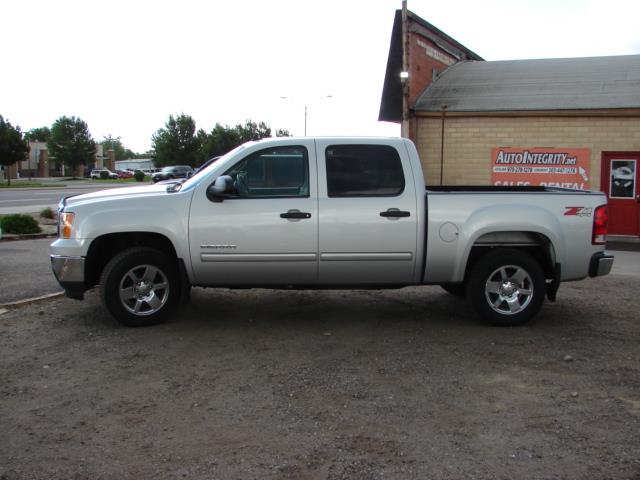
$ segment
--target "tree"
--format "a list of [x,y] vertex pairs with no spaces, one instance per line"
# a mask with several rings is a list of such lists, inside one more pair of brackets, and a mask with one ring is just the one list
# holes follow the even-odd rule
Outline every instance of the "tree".
[[[19,126],[13,127],[9,121],[5,121],[1,114],[0,116],[0,164],[7,167],[15,164],[15,163],[26,159],[29,149],[28,142],[24,140]],[[7,175],[8,184],[10,185],[10,175]]]
[[289,131],[285,129],[277,129],[276,132],[276,137],[287,137],[291,136]]
[[25,140],[30,141],[46,142],[50,139],[51,132],[50,128],[45,126],[46,127],[41,127],[32,129],[26,132],[24,136]]
[[[208,135],[203,129],[196,130],[195,122],[192,117],[182,114],[175,118],[171,115],[164,128],[158,130],[152,137],[152,141],[155,152],[153,156],[157,166],[184,164],[195,166],[200,165],[212,157],[223,155],[245,142],[258,140],[271,136],[271,128],[264,122],[255,122],[247,119],[244,124],[238,124],[234,127],[217,123]],[[276,131],[276,136],[289,136],[289,131],[280,129]]]
[[55,158],[57,165],[63,164],[69,168],[75,176],[79,174],[78,169],[81,165],[88,165],[94,162],[96,150],[96,144],[89,132],[87,124],[79,118],[63,116],[56,120],[52,126],[51,131],[51,135],[47,143],[50,155]]
[[242,143],[249,141],[253,141],[263,139],[271,136],[271,129],[263,122],[257,123],[250,120],[246,120],[244,125],[239,124],[235,127],[238,134]]
[[132,150],[125,148],[121,140],[121,137],[114,137],[109,134],[103,138],[103,142],[100,142],[103,147],[103,151],[105,155],[108,149],[113,149],[115,153],[115,160],[119,160],[130,159],[134,158],[136,154]]
[[209,135],[208,134],[202,142],[201,140],[200,161],[203,162],[213,157],[223,155],[242,143],[239,135],[236,129],[217,123]]
[[195,136],[196,128],[195,122],[191,116],[183,114],[176,116],[170,115],[165,127],[158,130],[152,137],[152,144],[155,152],[154,157],[155,162],[157,166],[176,165],[185,165],[196,166],[199,162],[199,149],[202,139]]
[[[203,135],[200,144],[200,161],[203,162],[213,157],[223,155],[245,142],[270,137],[271,135],[271,128],[263,122],[257,123],[247,119],[244,124],[238,124],[234,127],[217,123],[209,135]],[[289,132],[286,130],[276,130],[276,136],[289,136]]]

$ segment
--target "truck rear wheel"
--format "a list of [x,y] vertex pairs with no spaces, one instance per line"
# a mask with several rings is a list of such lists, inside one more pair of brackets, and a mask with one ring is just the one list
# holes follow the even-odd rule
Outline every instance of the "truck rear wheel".
[[136,247],[120,252],[105,266],[101,276],[101,295],[103,303],[109,311],[115,318],[126,326],[135,327],[152,325],[162,322],[171,309],[175,306],[180,293],[178,269],[175,261],[158,250],[144,247]]
[[484,319],[497,326],[517,326],[525,323],[535,316],[541,307],[544,300],[546,286],[544,274],[539,264],[533,257],[522,251],[511,249],[500,249],[492,252],[481,258],[475,265],[469,278],[468,297],[477,311]]

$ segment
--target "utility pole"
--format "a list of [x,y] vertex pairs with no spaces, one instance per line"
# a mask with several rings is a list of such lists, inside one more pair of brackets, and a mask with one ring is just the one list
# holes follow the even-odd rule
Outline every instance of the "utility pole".
[[408,21],[407,0],[402,0],[402,71],[403,75],[408,75],[402,79],[404,79],[402,86],[403,90],[402,97],[402,113],[401,136],[405,138],[409,138],[409,98],[409,88],[410,78],[408,77],[409,67],[409,63],[408,52],[409,48],[408,41],[409,37],[408,32]]

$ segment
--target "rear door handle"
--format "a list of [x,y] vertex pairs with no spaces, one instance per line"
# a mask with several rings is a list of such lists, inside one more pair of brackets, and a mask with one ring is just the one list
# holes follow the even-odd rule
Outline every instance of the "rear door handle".
[[381,217],[392,218],[409,217],[411,212],[407,211],[402,211],[398,209],[395,209],[391,208],[386,211],[380,212]]
[[306,212],[302,212],[298,210],[290,210],[285,213],[280,213],[280,218],[291,219],[306,219],[311,218],[311,213]]

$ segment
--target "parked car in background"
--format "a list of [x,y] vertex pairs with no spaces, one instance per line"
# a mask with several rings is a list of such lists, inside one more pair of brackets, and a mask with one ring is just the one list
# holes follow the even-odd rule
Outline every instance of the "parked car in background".
[[93,169],[90,174],[90,178],[93,179],[100,179],[104,178],[104,176],[101,172],[106,172],[106,178],[115,179],[119,178],[118,177],[117,173],[112,172],[108,169]]
[[161,184],[168,184],[181,183],[187,180],[187,178],[191,178],[198,175],[202,172],[210,165],[217,161],[222,156],[217,156],[208,160],[194,170],[192,174],[187,177],[183,178],[175,178],[166,180],[154,181],[154,183]]
[[117,170],[116,173],[118,178],[124,179],[131,178],[132,178],[134,174],[131,171],[127,170]]
[[192,167],[184,165],[180,165],[178,166],[168,166],[157,172],[152,175],[152,181],[155,183],[162,180],[169,180],[179,178],[189,178],[193,173]]

